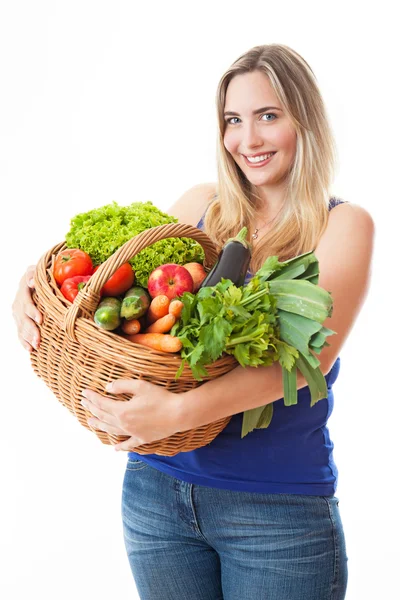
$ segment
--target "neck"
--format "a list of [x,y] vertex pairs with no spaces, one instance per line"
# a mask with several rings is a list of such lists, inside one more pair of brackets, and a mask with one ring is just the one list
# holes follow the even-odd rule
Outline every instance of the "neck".
[[275,189],[266,193],[265,189],[259,188],[254,189],[256,213],[253,222],[251,225],[251,236],[254,244],[262,237],[264,237],[270,229],[274,227],[276,219],[281,212],[285,201],[285,194],[281,190]]
[[252,191],[257,209],[258,214],[265,219],[272,219],[281,209],[285,201],[285,197],[286,189],[282,187],[276,187],[267,189],[260,187],[253,186]]

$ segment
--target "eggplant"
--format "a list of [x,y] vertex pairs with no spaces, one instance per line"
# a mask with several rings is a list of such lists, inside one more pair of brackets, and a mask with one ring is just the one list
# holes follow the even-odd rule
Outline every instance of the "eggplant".
[[243,227],[236,237],[228,239],[224,245],[218,257],[217,261],[201,284],[199,289],[208,286],[213,286],[220,282],[222,278],[231,280],[234,285],[239,286],[243,285],[249,266],[251,258],[251,253],[250,244],[246,241],[247,228]]

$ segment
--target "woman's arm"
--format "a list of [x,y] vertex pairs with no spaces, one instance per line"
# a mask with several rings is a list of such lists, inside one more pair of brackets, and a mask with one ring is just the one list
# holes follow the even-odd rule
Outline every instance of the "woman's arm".
[[[282,371],[278,362],[269,367],[247,368],[238,367],[229,373],[187,392],[175,393],[163,387],[141,380],[115,380],[107,391],[113,394],[132,394],[131,401],[121,402],[86,389],[84,404],[94,418],[90,421],[93,427],[117,435],[129,435],[129,439],[115,446],[120,450],[131,450],[143,444],[168,437],[179,431],[186,431],[237,413],[268,404],[283,397]],[[318,356],[323,374],[327,374],[335,361],[356,319],[368,291],[372,256],[374,229],[373,221],[367,211],[357,205],[343,204],[331,210],[328,225],[321,238],[315,253],[319,261],[320,272],[319,285],[333,294],[333,315],[323,324],[336,332],[329,340],[330,346],[324,348]],[[307,383],[303,376],[298,373],[297,388],[305,387]],[[183,223],[190,216],[182,214]],[[184,210],[187,203],[185,199],[182,206]]]
[[[317,357],[321,363],[320,367],[324,375],[329,372],[352,328],[363,304],[368,291],[373,250],[374,224],[372,218],[366,210],[359,206],[346,203],[338,206],[331,210],[328,225],[321,238],[315,253],[318,259],[320,268],[319,285],[332,293],[333,303],[332,316],[323,324],[337,333],[328,338],[329,347],[325,347]],[[247,368],[238,367],[229,373],[182,394],[180,408],[181,431],[201,426],[229,415],[235,414],[273,402],[283,397],[282,371],[278,362],[269,367]],[[297,389],[307,386],[305,378],[298,373],[297,382]]]

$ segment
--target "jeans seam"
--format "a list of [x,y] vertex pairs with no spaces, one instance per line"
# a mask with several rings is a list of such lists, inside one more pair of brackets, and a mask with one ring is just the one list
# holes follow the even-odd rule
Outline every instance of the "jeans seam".
[[194,520],[193,524],[196,535],[200,537],[211,547],[215,550],[215,549],[200,529],[198,522],[194,504],[193,497],[194,484],[191,484],[190,493],[190,502]]
[[336,533],[336,526],[329,499],[325,497],[324,498],[327,505],[332,528],[332,534],[334,546],[334,574],[330,592],[330,600],[335,600],[334,594],[334,590],[337,589],[338,579],[338,574],[339,554],[337,538]]
[[141,466],[137,468],[132,468],[126,467],[126,470],[132,472],[134,472],[139,471],[144,469],[149,465],[143,465],[145,466]]

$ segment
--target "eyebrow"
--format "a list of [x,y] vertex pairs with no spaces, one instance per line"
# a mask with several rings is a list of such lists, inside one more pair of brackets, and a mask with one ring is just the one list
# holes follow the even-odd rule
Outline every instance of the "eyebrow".
[[[272,106],[267,106],[258,109],[252,112],[254,113],[251,114],[255,115],[259,114],[265,111],[273,109],[276,110],[283,112],[282,111],[280,108]],[[236,116],[240,116],[239,113],[231,111],[227,111],[229,112],[224,112],[224,116],[231,115]]]

